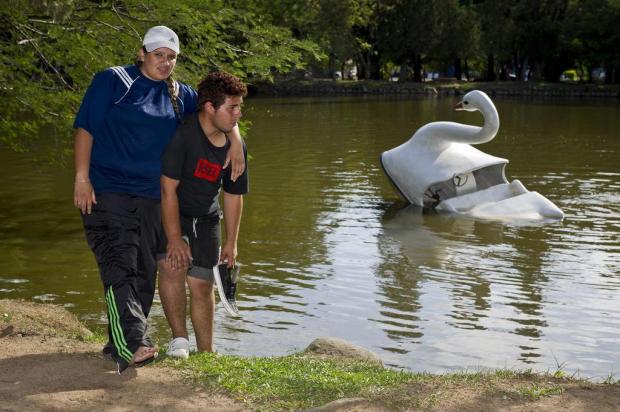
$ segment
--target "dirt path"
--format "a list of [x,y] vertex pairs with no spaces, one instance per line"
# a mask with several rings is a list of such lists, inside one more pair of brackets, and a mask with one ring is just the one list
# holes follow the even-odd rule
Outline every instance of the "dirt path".
[[116,371],[116,364],[100,355],[101,345],[83,342],[76,338],[90,334],[73,316],[60,307],[0,299],[0,411],[134,411],[138,410],[159,411],[245,411],[244,406],[222,395],[211,393],[184,383],[178,372],[155,364],[139,369],[131,368],[119,376]]
[[0,348],[0,411],[82,411],[102,410],[115,411],[144,410],[157,411],[243,411],[244,407],[223,396],[209,393],[182,383],[181,377],[173,371],[153,365],[144,368],[128,370],[120,376],[116,372],[115,363],[98,355],[99,345],[71,342],[63,338],[43,338],[39,336],[23,337],[11,336],[2,338]]

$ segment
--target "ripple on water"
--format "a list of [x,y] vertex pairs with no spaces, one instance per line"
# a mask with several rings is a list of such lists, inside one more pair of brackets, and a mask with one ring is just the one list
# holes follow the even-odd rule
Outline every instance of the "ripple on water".
[[33,300],[40,301],[45,303],[49,303],[53,302],[57,300],[59,296],[55,294],[44,294],[42,295],[37,295],[32,297]]
[[0,282],[4,283],[15,284],[22,284],[27,283],[30,281],[28,279],[14,278],[0,278]]

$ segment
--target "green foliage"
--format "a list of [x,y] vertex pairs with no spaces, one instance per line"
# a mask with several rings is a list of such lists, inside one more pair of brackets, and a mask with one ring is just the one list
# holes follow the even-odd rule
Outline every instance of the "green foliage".
[[[506,369],[471,372],[467,371],[438,375],[397,371],[368,364],[331,358],[319,359],[298,354],[281,357],[242,357],[209,353],[194,353],[186,360],[164,358],[164,364],[179,369],[186,378],[198,385],[205,385],[213,391],[223,390],[232,397],[245,403],[253,410],[299,410],[320,406],[337,399],[348,398],[363,398],[370,402],[376,402],[390,410],[431,409],[447,400],[450,405],[465,391],[485,399],[494,397],[523,399],[534,401],[547,396],[560,395],[575,382],[586,382],[569,377],[557,378],[550,374],[535,373],[530,369],[522,371]],[[604,384],[614,385],[611,374]]]
[[398,0],[391,1],[389,6],[381,10],[379,34],[379,43],[384,53],[384,57],[398,64],[412,63],[417,55],[425,55],[429,53],[434,45],[434,40],[437,34],[438,20],[442,2],[438,0]]
[[419,82],[423,69],[444,72],[453,64],[457,76],[463,63],[463,70],[473,67],[486,74],[486,80],[494,80],[501,66],[514,71],[519,80],[525,80],[526,67],[532,80],[556,81],[564,70],[577,68],[580,81],[590,81],[595,68],[604,67],[607,82],[620,83],[620,0],[210,0],[181,0],[173,2],[133,0],[2,0],[0,7],[0,91],[3,102],[0,112],[0,143],[20,151],[35,149],[56,159],[66,159],[72,151],[71,125],[85,90],[94,74],[106,67],[132,63],[141,44],[141,37],[150,26],[164,24],[178,32],[182,46],[174,76],[194,86],[209,69],[228,70],[250,82],[271,81],[281,75],[311,71],[318,77],[330,76],[352,59],[361,78],[380,79],[400,65],[401,74],[412,73]]
[[[309,62],[316,73],[331,76],[334,70],[338,69],[348,60],[356,57],[370,46],[364,39],[357,36],[354,29],[359,26],[370,24],[369,20],[372,16],[372,0],[304,0],[300,1],[286,0],[255,0],[250,2],[260,15],[265,16],[274,24],[290,27],[292,33],[299,39],[306,39],[318,44],[323,53],[310,56]],[[238,5],[248,7],[246,1],[238,1]]]
[[603,384],[609,385],[613,385],[615,381],[616,384],[620,383],[620,380],[616,380],[613,373],[609,373],[605,379],[604,378]]
[[398,0],[390,2],[390,7],[385,7],[381,12],[379,42],[383,51],[383,59],[387,64],[391,61],[400,65],[404,64],[413,66],[414,80],[421,81],[421,73],[424,63],[446,67],[453,64],[460,64],[460,59],[476,57],[480,42],[480,28],[478,16],[470,5],[464,5],[457,0],[426,1],[418,0]]
[[[586,66],[589,72],[594,68],[601,65],[605,67],[611,76],[606,80],[611,81],[612,68],[620,66],[620,18],[620,1],[596,0],[577,0],[572,3],[567,16],[567,21],[563,29],[566,37],[565,42],[570,53],[575,56],[576,66]],[[586,73],[580,73],[581,77],[586,77]],[[588,79],[592,73],[587,74]]]
[[106,327],[102,326],[103,325],[99,325],[94,327],[90,327],[89,329],[91,333],[83,337],[77,339],[90,343],[94,343],[102,346],[107,343],[109,338]]
[[474,57],[478,50],[480,42],[480,30],[478,18],[473,8],[463,6],[459,4],[458,0],[450,0],[445,2],[439,10],[438,26],[436,29],[437,34],[435,38],[435,49],[432,53],[438,58],[442,58],[450,63],[453,58],[465,58]]
[[549,386],[541,385],[535,383],[523,388],[519,391],[522,395],[527,397],[531,400],[537,400],[543,397],[562,394],[564,392],[564,388],[558,385],[553,385]]
[[145,2],[141,0],[116,0],[95,2],[84,0],[4,0],[0,5],[0,81],[0,92],[4,103],[0,111],[0,142],[16,150],[45,149],[57,159],[64,159],[71,150],[71,125],[84,93],[94,74],[107,67],[132,63],[141,44],[141,37],[150,26],[161,24],[168,25],[180,35],[181,51],[175,76],[193,86],[211,69],[227,70],[249,81],[272,79],[275,74],[304,66],[303,54],[319,56],[319,49],[311,41],[294,39],[287,28],[267,23],[250,11],[233,9],[223,1],[186,0],[174,2]]
[[348,397],[364,396],[365,391],[372,390],[374,395],[394,389],[394,387],[414,379],[414,374],[395,371],[359,362],[345,362],[333,360],[321,360],[300,355],[292,355],[279,358],[265,357],[256,357],[242,358],[233,356],[210,354],[197,354],[184,361],[169,360],[174,365],[183,369],[192,379],[226,389],[231,395],[267,409],[280,410],[295,410],[318,406],[339,398]]

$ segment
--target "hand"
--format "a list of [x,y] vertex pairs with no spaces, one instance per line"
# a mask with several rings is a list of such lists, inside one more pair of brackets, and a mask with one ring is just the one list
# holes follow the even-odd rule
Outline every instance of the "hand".
[[92,205],[97,203],[95,193],[92,185],[89,180],[76,180],[74,187],[74,206],[80,209],[82,214],[91,214],[92,209]]
[[223,263],[223,262],[227,261],[227,268],[231,268],[235,265],[236,261],[237,253],[237,247],[236,243],[231,243],[227,242],[224,246],[221,251],[219,263]]
[[193,259],[189,245],[181,238],[179,237],[175,239],[168,240],[167,251],[165,262],[171,267],[175,270],[178,270],[189,267]]
[[231,174],[230,174],[232,182],[236,181],[239,176],[242,175],[245,169],[245,158],[243,150],[243,145],[236,143],[232,143],[235,141],[231,141],[231,146],[227,153],[224,165],[225,169],[231,162]]

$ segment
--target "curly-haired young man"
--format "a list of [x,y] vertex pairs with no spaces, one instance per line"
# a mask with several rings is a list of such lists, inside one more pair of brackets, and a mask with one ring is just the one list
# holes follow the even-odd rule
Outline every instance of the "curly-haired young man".
[[[247,90],[242,81],[233,75],[223,72],[211,72],[200,83],[198,93],[199,112],[187,117],[178,129],[164,155],[161,181],[162,193],[162,216],[168,245],[160,247],[159,262],[159,291],[165,314],[172,331],[172,338],[167,355],[184,358],[189,356],[189,344],[186,323],[186,280],[191,292],[191,318],[199,351],[213,351],[214,281],[213,266],[227,260],[229,268],[234,265],[237,257],[237,241],[243,204],[243,195],[248,192],[248,169],[234,182],[230,175],[230,168],[224,168],[226,154],[230,147],[229,134],[242,116],[241,109]],[[221,243],[219,193],[223,187],[223,214],[227,239],[219,252]]]

